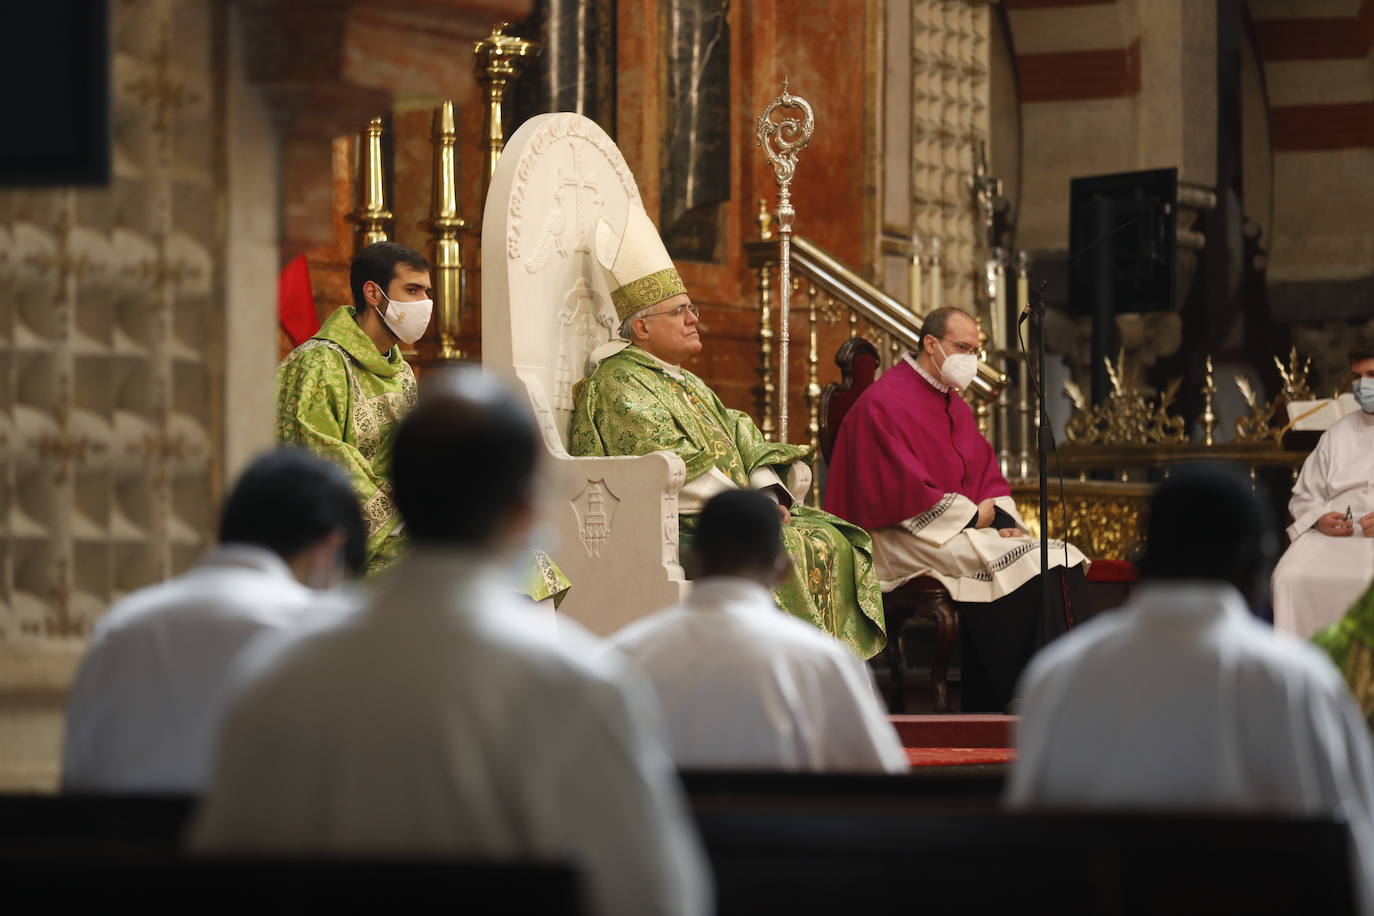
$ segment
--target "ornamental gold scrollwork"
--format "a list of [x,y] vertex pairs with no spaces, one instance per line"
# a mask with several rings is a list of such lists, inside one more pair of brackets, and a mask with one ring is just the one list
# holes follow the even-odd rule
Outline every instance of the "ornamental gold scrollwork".
[[1281,392],[1268,402],[1263,401],[1248,379],[1243,376],[1236,376],[1235,384],[1249,407],[1249,413],[1235,421],[1235,442],[1258,443],[1270,440],[1279,441],[1292,424],[1287,423],[1287,403],[1314,399],[1309,380],[1312,358],[1302,358],[1295,347],[1290,350],[1286,365],[1278,356],[1273,359],[1283,384]]
[[1182,379],[1173,380],[1154,404],[1145,394],[1138,367],[1128,367],[1123,349],[1114,365],[1110,359],[1104,359],[1112,390],[1101,404],[1089,406],[1081,388],[1071,380],[1064,381],[1064,390],[1074,404],[1075,412],[1066,426],[1065,437],[1068,442],[1078,445],[1146,445],[1187,442],[1185,422],[1182,417],[1169,415],[1168,409],[1176,398]]
[[[1131,559],[1144,539],[1148,487],[1142,487],[1140,493],[1121,494],[1067,493],[1068,530],[1063,530],[1063,511],[1055,501],[1049,508],[1050,533],[1053,538],[1067,540],[1089,556],[1096,558]],[[1032,535],[1039,536],[1039,527],[1036,518],[1038,507],[1036,495],[1029,490],[1017,491],[1016,498],[1018,507]]]

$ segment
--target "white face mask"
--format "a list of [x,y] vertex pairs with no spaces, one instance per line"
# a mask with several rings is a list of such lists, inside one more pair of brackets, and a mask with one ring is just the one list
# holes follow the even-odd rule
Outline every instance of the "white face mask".
[[427,299],[398,302],[387,297],[378,286],[379,292],[388,301],[385,313],[378,309],[378,313],[392,333],[405,344],[412,344],[422,336],[430,321],[434,301]]
[[953,388],[961,390],[967,387],[975,377],[978,369],[978,359],[976,355],[957,353],[951,356],[945,352],[942,344],[937,340],[937,344],[945,358],[939,369],[943,380]]
[[1353,394],[1363,410],[1368,413],[1374,413],[1374,379],[1362,378],[1354,381],[1352,388]]

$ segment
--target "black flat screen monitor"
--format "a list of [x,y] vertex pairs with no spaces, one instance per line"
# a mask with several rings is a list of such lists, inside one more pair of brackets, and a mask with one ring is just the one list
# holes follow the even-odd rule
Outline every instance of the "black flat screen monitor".
[[5,111],[10,126],[0,147],[0,186],[7,187],[108,183],[111,171],[110,82],[111,57],[108,6],[106,0],[44,0],[32,3],[7,3],[1,16],[6,37]]
[[[1079,315],[1091,314],[1097,296],[1098,252],[1086,250],[1095,242],[1111,251],[1112,281],[1110,293],[1114,313],[1172,310],[1175,299],[1177,169],[1169,168],[1071,179],[1070,252],[1079,255],[1069,265],[1069,312]],[[1099,206],[1106,207],[1107,232],[1097,212]]]

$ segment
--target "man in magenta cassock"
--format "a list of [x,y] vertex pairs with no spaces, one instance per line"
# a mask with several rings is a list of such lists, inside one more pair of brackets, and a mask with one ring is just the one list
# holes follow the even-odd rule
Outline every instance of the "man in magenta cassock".
[[967,387],[977,370],[980,343],[975,321],[959,308],[947,307],[930,312],[922,325],[918,355],[907,354],[859,397],[838,431],[825,496],[825,509],[868,530],[873,538],[874,568],[885,593],[916,577],[931,576],[947,586],[961,616],[962,710],[1002,712],[1010,704],[1019,675],[1035,650],[1065,629],[1064,598],[1081,590],[1084,556],[1074,547],[1051,539],[1048,561],[1056,580],[1051,608],[1041,608],[1039,539],[1028,535],[990,443],[979,433],[971,409],[957,392]]

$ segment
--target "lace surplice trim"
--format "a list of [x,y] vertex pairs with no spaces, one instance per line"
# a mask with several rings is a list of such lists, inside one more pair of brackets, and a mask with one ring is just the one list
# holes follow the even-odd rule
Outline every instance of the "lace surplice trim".
[[932,507],[904,522],[903,526],[910,532],[915,534],[931,524],[951,508],[956,500],[958,495],[951,493],[947,493]]

